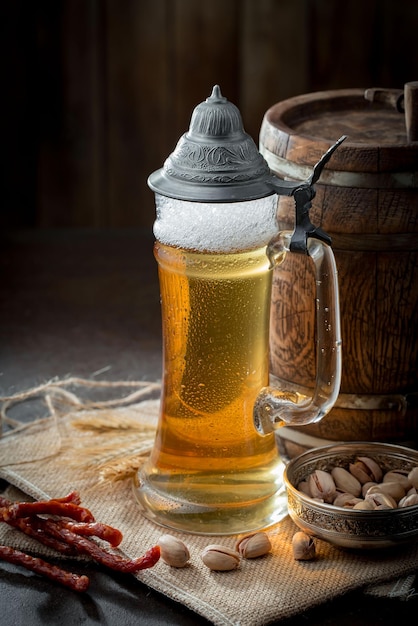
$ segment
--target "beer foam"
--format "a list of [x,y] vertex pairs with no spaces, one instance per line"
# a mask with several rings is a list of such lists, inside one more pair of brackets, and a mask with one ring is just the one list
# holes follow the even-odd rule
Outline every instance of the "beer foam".
[[253,249],[267,245],[270,240],[278,231],[276,215],[277,205],[277,194],[260,199],[234,203],[204,203],[179,200],[156,194],[156,202],[157,218],[154,224],[154,234],[158,241],[164,244],[191,250],[214,252],[232,252]]

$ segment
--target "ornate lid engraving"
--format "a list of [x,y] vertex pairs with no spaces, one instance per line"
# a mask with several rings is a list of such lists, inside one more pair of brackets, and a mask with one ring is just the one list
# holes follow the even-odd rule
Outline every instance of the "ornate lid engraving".
[[241,115],[237,107],[222,96],[219,86],[213,88],[211,96],[195,108],[192,115],[189,130],[180,139],[174,151],[166,160],[163,167],[152,174],[147,181],[153,191],[162,195],[184,200],[208,202],[235,202],[255,199],[272,195],[275,191],[271,183],[273,176],[267,163],[258,150],[253,140],[244,130]]

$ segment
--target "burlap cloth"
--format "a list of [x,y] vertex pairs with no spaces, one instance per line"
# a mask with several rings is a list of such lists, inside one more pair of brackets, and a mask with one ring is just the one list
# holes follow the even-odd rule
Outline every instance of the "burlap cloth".
[[[318,540],[316,561],[297,562],[292,557],[291,538],[296,529],[289,517],[268,531],[273,545],[271,553],[260,559],[242,561],[239,570],[223,573],[212,572],[202,564],[199,552],[215,538],[175,533],[188,545],[191,555],[190,564],[182,569],[171,568],[160,560],[155,567],[139,573],[137,578],[150,587],[183,604],[215,624],[241,626],[267,624],[302,613],[314,606],[352,590],[362,588],[369,594],[406,598],[413,593],[414,575],[418,568],[418,543],[387,551],[363,554],[344,551]],[[129,557],[137,557],[154,544],[165,531],[144,518],[136,505],[130,479],[119,480],[103,477],[100,455],[104,458],[108,449],[120,450],[120,462],[132,452],[145,453],[150,448],[158,412],[158,399],[147,398],[146,394],[155,389],[155,384],[144,388],[142,383],[138,401],[131,404],[124,402],[85,404],[70,394],[55,393],[48,395],[48,384],[44,390],[49,408],[48,416],[30,426],[7,434],[0,441],[0,476],[32,498],[60,497],[75,489],[80,492],[83,504],[89,508],[98,520],[118,527],[123,533],[122,552]],[[48,555],[52,552],[4,524],[0,524],[0,542],[35,554]],[[91,427],[97,420],[112,422],[110,429]],[[218,537],[215,541],[233,547],[234,537]],[[19,493],[12,493],[9,486],[9,497],[19,497]],[[134,437],[137,441],[136,449],[131,448]],[[113,428],[120,421],[121,429]]]

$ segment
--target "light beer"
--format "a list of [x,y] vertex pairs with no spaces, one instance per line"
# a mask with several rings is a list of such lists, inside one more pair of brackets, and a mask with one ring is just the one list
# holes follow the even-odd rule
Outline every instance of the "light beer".
[[253,406],[260,389],[269,383],[269,319],[271,288],[271,273],[265,247],[234,253],[207,253],[182,249],[156,242],[154,251],[159,266],[164,344],[164,369],[160,420],[151,457],[139,474],[140,496],[146,515],[170,526],[195,530],[201,522],[201,532],[211,533],[248,530],[277,521],[279,515],[283,516],[283,506],[278,507],[277,498],[283,498],[283,489],[277,493],[281,484],[282,464],[278,455],[274,434],[262,436],[256,431],[253,421]]

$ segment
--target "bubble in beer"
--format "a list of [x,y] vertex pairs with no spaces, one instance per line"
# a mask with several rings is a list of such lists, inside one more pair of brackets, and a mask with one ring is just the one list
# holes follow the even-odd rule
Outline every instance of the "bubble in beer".
[[189,202],[170,198],[156,194],[156,201],[157,218],[154,224],[154,235],[161,243],[186,249],[211,252],[231,252],[254,249],[266,245],[278,231],[276,216],[277,202],[277,195],[272,195],[262,199],[233,203],[211,203]]

